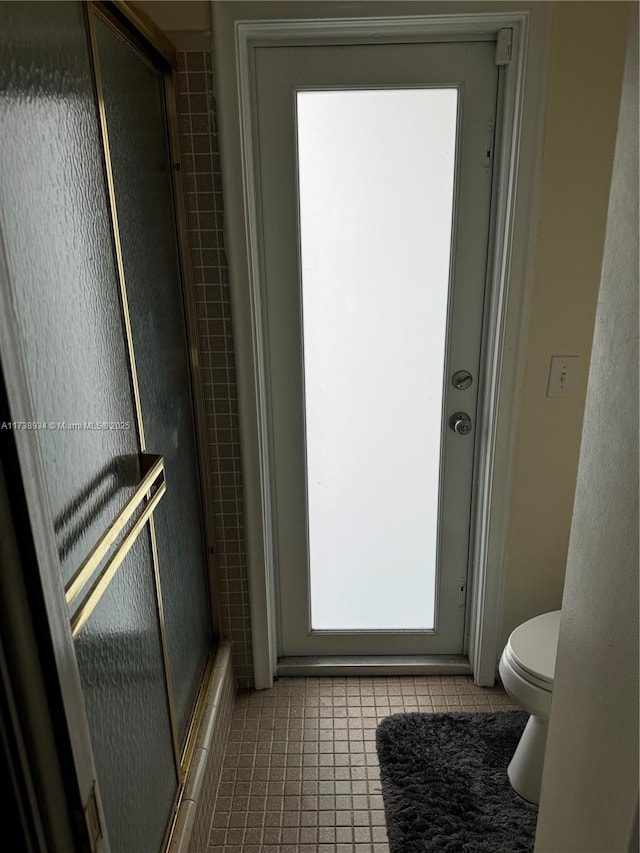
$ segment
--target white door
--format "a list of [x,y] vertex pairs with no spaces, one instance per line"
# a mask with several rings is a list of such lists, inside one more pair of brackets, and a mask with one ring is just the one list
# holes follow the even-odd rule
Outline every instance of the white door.
[[473,460],[492,180],[492,141],[498,78],[492,42],[270,48],[256,48],[255,80],[261,251],[263,260],[262,331],[267,376],[279,655],[460,654],[464,647],[465,603],[469,569]]

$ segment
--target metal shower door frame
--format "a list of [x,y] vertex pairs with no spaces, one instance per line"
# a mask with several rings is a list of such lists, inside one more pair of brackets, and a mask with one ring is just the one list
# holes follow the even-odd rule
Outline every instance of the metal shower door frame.
[[[45,618],[36,627],[52,646],[55,663],[54,677],[60,691],[64,720],[59,722],[69,743],[58,745],[62,755],[67,746],[66,780],[70,790],[75,790],[85,816],[77,815],[75,829],[93,853],[106,853],[110,850],[79,671],[75,655],[74,638],[103,595],[138,535],[149,524],[156,600],[178,788],[165,835],[163,850],[170,845],[205,703],[206,691],[213,669],[214,655],[212,650],[204,672],[183,748],[178,744],[152,513],[166,491],[163,459],[146,451],[127,299],[97,45],[94,26],[97,15],[113,27],[162,72],[178,253],[185,308],[192,396],[196,423],[196,447],[214,638],[217,632],[217,596],[213,596],[213,518],[205,494],[209,468],[204,432],[205,418],[196,331],[197,327],[188,252],[184,192],[181,181],[175,82],[175,48],[148,18],[123,1],[83,0],[89,56],[93,72],[97,116],[102,143],[105,183],[127,349],[143,478],[132,497],[101,537],[69,583],[63,584],[40,451],[26,430],[13,430],[15,453],[9,456],[19,474],[28,514],[24,534],[36,556],[33,569],[39,580],[37,593],[43,596]],[[27,369],[11,297],[10,276],[0,229],[0,329],[4,382],[11,405],[28,421],[36,422],[35,411],[30,395]],[[132,519],[136,519],[126,537],[110,552],[112,544]],[[58,818],[63,838],[64,817],[46,804],[53,821]],[[68,606],[86,594],[71,619]],[[95,572],[109,553],[109,560],[96,577]],[[68,846],[61,846],[58,853],[69,853]]]

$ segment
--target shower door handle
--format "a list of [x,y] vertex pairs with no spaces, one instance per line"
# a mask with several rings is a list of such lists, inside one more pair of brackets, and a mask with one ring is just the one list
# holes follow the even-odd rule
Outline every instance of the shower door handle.
[[84,625],[97,605],[135,541],[165,493],[167,486],[165,476],[164,460],[161,455],[140,454],[140,464],[143,477],[133,494],[114,521],[106,530],[77,571],[65,589],[66,604],[70,607],[79,596],[114,543],[146,499],[147,503],[127,534],[119,543],[116,549],[92,585],[80,606],[71,619],[72,636],[76,636]]

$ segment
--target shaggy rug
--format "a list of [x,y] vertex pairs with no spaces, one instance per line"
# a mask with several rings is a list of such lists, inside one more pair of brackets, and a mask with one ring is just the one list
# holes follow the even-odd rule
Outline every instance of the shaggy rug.
[[528,717],[525,711],[506,711],[495,713],[472,713],[398,714],[383,720],[377,731],[377,745],[388,834],[391,853],[528,853],[533,850],[537,811],[537,807],[521,799],[510,786],[506,770]]

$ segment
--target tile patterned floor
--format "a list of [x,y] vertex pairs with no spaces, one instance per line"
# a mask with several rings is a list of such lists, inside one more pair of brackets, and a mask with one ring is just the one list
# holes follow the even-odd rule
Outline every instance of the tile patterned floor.
[[375,729],[381,720],[393,713],[456,711],[481,712],[514,708],[501,687],[477,688],[468,677],[450,676],[371,678],[282,678],[271,690],[238,694],[212,824],[208,853],[356,853],[388,853],[388,848],[375,743]]

